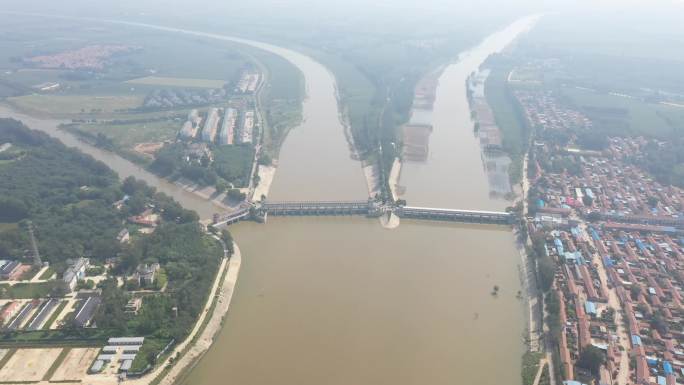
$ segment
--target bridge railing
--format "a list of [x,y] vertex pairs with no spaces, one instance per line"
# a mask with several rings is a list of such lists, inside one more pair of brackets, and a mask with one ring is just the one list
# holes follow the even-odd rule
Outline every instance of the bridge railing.
[[396,210],[396,214],[402,217],[414,218],[439,219],[464,220],[482,222],[511,223],[514,218],[513,214],[507,212],[485,211],[449,209],[418,207],[408,207],[401,207]]
[[370,201],[286,201],[282,202],[265,202],[254,207],[254,213],[250,207],[243,207],[241,210],[224,215],[215,215],[214,224],[220,225],[233,223],[250,216],[257,221],[265,221],[268,214],[275,215],[358,215],[379,216],[385,213],[392,212],[401,217],[420,219],[426,219],[484,223],[513,223],[515,218],[512,213],[495,211],[484,211],[405,206],[384,205]]

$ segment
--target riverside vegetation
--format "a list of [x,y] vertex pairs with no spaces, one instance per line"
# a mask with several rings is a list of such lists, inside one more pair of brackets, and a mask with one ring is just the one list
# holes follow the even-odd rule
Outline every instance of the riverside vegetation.
[[[67,322],[61,329],[31,332],[19,331],[4,334],[1,342],[6,344],[42,341],[49,344],[79,341],[86,343],[103,341],[105,337],[135,335],[146,336],[142,354],[137,355],[132,371],[139,370],[154,362],[159,351],[170,342],[182,340],[192,328],[203,306],[223,255],[221,244],[205,233],[199,224],[197,214],[184,209],[169,197],[132,178],[119,182],[117,175],[104,164],[62,144],[42,133],[30,130],[16,120],[0,119],[0,143],[11,143],[14,151],[0,166],[0,179],[12,182],[0,184],[0,259],[21,259],[30,245],[25,227],[28,220],[33,223],[41,255],[59,276],[65,271],[67,259],[86,256],[100,273],[106,262],[114,263],[108,272],[109,277],[97,285],[101,291],[102,303],[94,317],[97,329],[81,329]],[[125,314],[124,307],[137,287],[118,285],[116,277],[129,275],[140,263],[160,263],[165,289],[143,297],[143,305],[138,315]],[[151,209],[160,216],[160,223],[151,235],[133,233],[136,227],[126,223],[126,218]],[[67,291],[59,280],[50,282],[49,286],[36,291],[31,295],[60,297]],[[131,243],[120,243],[115,238],[122,227],[131,230]],[[119,211],[114,204],[125,196],[129,197]],[[230,240],[229,232],[224,238]]]

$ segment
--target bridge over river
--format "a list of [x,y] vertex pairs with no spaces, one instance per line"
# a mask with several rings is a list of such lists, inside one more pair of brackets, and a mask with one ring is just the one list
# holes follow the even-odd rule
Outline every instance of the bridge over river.
[[250,206],[243,206],[239,210],[226,214],[214,214],[214,226],[229,225],[241,220],[249,219],[266,222],[269,215],[274,216],[332,216],[361,215],[371,217],[378,217],[392,213],[401,218],[486,224],[512,224],[515,219],[515,214],[506,212],[451,209],[407,206],[370,200],[366,201],[311,201],[269,202],[257,203]]

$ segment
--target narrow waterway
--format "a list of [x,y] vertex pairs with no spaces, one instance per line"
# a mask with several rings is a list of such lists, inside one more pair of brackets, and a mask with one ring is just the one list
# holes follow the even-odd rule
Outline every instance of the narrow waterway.
[[[405,221],[395,230],[382,229],[377,220],[361,218],[273,218],[265,225],[245,222],[231,228],[244,256],[238,287],[223,328],[211,348],[183,382],[188,385],[357,384],[442,384],[519,385],[524,323],[523,304],[516,296],[520,289],[518,267],[520,259],[514,247],[514,240],[509,228]],[[358,199],[366,195],[359,163],[351,159],[338,117],[333,77],[315,61],[288,50],[279,52],[303,71],[309,95],[304,109],[305,123],[290,134],[280,155],[280,164],[271,195],[272,200],[291,199]],[[138,176],[200,213],[214,212],[213,205],[149,174],[113,154],[95,149],[54,128],[56,123],[21,117],[31,127],[43,130],[101,160],[121,174]],[[420,187],[421,180],[405,175],[403,182],[410,189],[426,191],[415,202],[436,205],[457,200],[469,207],[481,207],[479,192],[441,188],[439,181]],[[473,154],[460,160],[466,163],[443,174],[446,183],[467,185],[474,180],[486,180],[479,159],[479,150],[475,141],[453,142],[450,152]],[[468,116],[464,82],[454,82],[449,92],[439,93],[437,103],[452,104],[454,121],[443,125],[472,134],[472,126],[463,127],[461,112]],[[150,28],[236,41],[240,39],[146,25]],[[483,57],[500,49],[486,40],[481,48]],[[18,116],[11,111],[0,110],[0,116]],[[501,287],[498,295],[491,295],[494,285]]]
[[5,105],[0,105],[0,118],[13,118],[21,121],[30,128],[42,131],[59,140],[67,146],[76,148],[85,153],[103,162],[109,167],[119,174],[122,179],[131,176],[144,181],[151,186],[172,197],[186,208],[196,211],[203,219],[210,219],[214,213],[221,210],[220,207],[177,185],[155,175],[128,160],[123,158],[112,152],[87,144],[66,131],[59,130],[58,126],[61,122],[56,120],[36,118],[17,112]]
[[405,192],[401,197],[411,205],[479,210],[501,210],[511,203],[501,199],[490,199],[490,186],[484,167],[478,138],[474,135],[473,126],[466,91],[466,80],[490,55],[501,51],[506,47],[518,36],[532,27],[538,18],[536,15],[516,21],[498,32],[491,35],[477,46],[460,55],[460,60],[446,67],[439,79],[434,106],[432,113],[421,112],[421,120],[432,120],[432,132],[429,138],[429,149],[427,162],[405,162],[401,170],[400,185],[405,186]]

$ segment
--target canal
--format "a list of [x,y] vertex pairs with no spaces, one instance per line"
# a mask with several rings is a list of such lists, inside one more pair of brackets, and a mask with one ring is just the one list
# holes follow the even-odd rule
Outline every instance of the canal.
[[[482,385],[519,384],[525,322],[522,300],[518,299],[520,260],[510,228],[405,221],[395,230],[382,229],[377,220],[361,218],[271,218],[266,226],[245,222],[231,228],[244,256],[236,293],[225,323],[210,350],[182,382],[189,385],[354,384],[478,384]],[[353,160],[339,121],[333,76],[320,64],[295,52],[279,48],[277,52],[297,66],[304,74],[308,94],[304,107],[304,123],[290,133],[281,152],[279,166],[270,196],[271,200],[298,199],[362,199],[366,194],[359,162]],[[434,157],[422,166],[424,173],[436,168],[441,179],[418,179],[409,167],[401,178],[409,197],[417,199],[415,203],[435,205],[456,200],[460,208],[483,209],[505,204],[490,201],[481,181],[486,182],[476,141],[455,139],[444,146],[459,157]],[[105,162],[121,175],[141,178],[206,218],[216,207],[112,154],[93,148],[54,128],[57,123],[24,117],[0,108],[0,116],[14,116]],[[465,98],[465,82],[451,74],[456,63],[443,73],[434,114],[440,115],[441,104],[454,113],[444,114],[444,123],[435,124],[433,143],[438,134],[448,137],[472,136],[472,124],[463,126],[468,110]],[[466,61],[476,53],[482,59],[502,48],[498,39],[488,39],[461,58]],[[208,34],[182,31],[209,38],[234,39]],[[499,295],[491,295],[494,285],[500,286]]]

